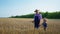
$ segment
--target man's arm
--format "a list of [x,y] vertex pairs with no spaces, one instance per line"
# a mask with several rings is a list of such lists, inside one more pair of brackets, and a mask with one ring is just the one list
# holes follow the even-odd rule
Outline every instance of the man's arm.
[[40,21],[42,18],[42,14],[40,14],[39,17]]

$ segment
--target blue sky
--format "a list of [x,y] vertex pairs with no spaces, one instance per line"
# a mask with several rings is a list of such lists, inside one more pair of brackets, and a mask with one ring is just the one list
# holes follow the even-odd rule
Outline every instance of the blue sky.
[[36,9],[38,9],[42,11],[43,12],[49,11],[50,12],[59,11],[60,9],[60,0],[0,0],[0,17],[7,17],[11,16],[22,15],[31,13],[35,13],[33,11]]

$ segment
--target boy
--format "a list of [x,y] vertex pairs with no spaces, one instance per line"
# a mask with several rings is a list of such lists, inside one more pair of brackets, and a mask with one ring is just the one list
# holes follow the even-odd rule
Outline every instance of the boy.
[[43,18],[43,23],[42,24],[44,28],[44,31],[46,31],[47,25],[46,21],[47,23],[46,18]]

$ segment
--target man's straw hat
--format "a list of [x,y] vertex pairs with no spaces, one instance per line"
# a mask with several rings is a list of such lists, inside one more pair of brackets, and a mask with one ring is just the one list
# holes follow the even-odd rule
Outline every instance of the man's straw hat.
[[38,12],[39,10],[36,9],[34,12]]

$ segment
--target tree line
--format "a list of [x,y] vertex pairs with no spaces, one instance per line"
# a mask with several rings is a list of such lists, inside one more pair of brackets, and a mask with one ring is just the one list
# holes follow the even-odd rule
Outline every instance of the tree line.
[[[41,12],[43,18],[46,17],[44,18],[53,19],[60,19],[60,11],[58,12]],[[26,15],[16,16],[12,16],[9,18],[34,18],[34,14],[28,14]]]

